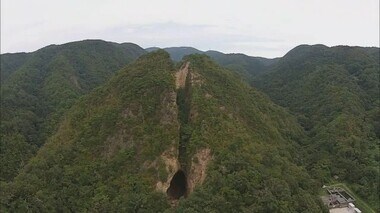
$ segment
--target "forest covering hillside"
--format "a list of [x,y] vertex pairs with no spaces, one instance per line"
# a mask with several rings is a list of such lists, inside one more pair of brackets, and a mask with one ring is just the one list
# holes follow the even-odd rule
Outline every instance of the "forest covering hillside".
[[[290,115],[229,71],[218,66],[207,56],[196,55],[187,57],[178,66],[173,63],[166,52],[160,50],[141,57],[135,62],[118,73],[104,85],[84,97],[68,111],[62,120],[58,130],[39,151],[12,182],[2,184],[1,189],[2,207],[9,210],[48,212],[55,211],[163,211],[169,209],[180,212],[233,210],[237,212],[254,211],[321,212],[322,207],[316,193],[320,187],[308,174],[304,167],[302,152],[298,151],[305,137],[301,128]],[[184,195],[188,198],[177,201],[177,208],[172,209],[167,199],[176,200],[179,195]],[[185,182],[175,183],[171,180],[178,174],[185,174]],[[178,194],[179,187],[184,187],[184,194]]]
[[187,149],[187,156],[197,154],[200,150],[210,148],[212,155],[205,183],[179,205],[179,211],[197,212],[210,211],[221,212],[227,210],[239,212],[322,212],[323,210],[316,193],[319,187],[317,183],[309,176],[303,166],[303,153],[299,151],[301,142],[305,139],[301,128],[292,117],[286,111],[274,104],[262,94],[258,92],[228,70],[217,66],[209,57],[194,55],[183,59],[189,61],[192,74],[196,76],[192,87],[191,112],[192,116],[188,125],[191,131],[191,136]]
[[119,44],[96,40],[88,40],[79,42],[74,42],[62,45],[51,45],[31,53],[9,54],[1,55],[1,120],[0,167],[0,180],[11,180],[17,173],[19,168],[26,164],[28,160],[45,141],[48,136],[55,130],[62,115],[80,96],[87,93],[110,78],[115,72],[128,63],[134,60],[146,51],[132,43]]
[[291,50],[283,58],[269,59],[238,54],[226,54],[216,51],[201,51],[191,47],[151,48],[144,49],[133,43],[115,43],[98,40],[87,40],[59,45],[51,45],[31,53],[14,53],[1,55],[0,210],[6,212],[82,212],[86,211],[97,212],[223,212],[229,210],[233,212],[319,212],[326,211],[318,196],[322,185],[342,183],[348,186],[375,210],[379,212],[380,110],[379,90],[380,60],[379,48],[313,45],[301,45]]
[[1,72],[0,73],[0,77],[1,83],[5,82],[12,73],[25,63],[26,60],[29,59],[32,54],[30,53],[15,53],[11,54],[9,53],[7,54],[2,54],[0,58],[0,68]]
[[[248,82],[251,83],[253,79],[268,70],[274,64],[278,61],[278,58],[271,59],[259,57],[254,57],[243,54],[237,53],[226,54],[218,51],[209,50],[204,52],[194,48],[190,47],[171,47],[167,48],[162,48],[170,54],[171,59],[178,62],[184,57],[188,55],[195,54],[204,54],[209,56],[216,62],[220,65],[233,71],[237,73],[244,79]],[[154,47],[145,49],[149,52],[150,51],[158,50],[160,48]]]
[[276,64],[274,68],[265,75],[255,80],[254,86],[268,94],[274,102],[289,109],[295,115],[309,137],[309,141],[305,145],[308,155],[308,170],[324,184],[328,183],[335,177],[339,181],[347,182],[355,192],[370,202],[373,207],[379,211],[379,164],[380,158],[379,153],[380,123],[379,76],[380,72],[379,63],[379,48],[368,48],[340,46],[330,48],[322,45],[301,45],[290,51]]

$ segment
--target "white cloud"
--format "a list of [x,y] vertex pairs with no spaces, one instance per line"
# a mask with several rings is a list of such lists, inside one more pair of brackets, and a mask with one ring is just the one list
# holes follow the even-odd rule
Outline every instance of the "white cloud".
[[202,50],[213,49],[228,52],[241,52],[252,55],[271,57],[281,56],[294,46],[305,43],[312,44],[321,43],[332,46],[338,44],[368,46],[379,46],[379,0],[318,0],[301,1],[297,0],[269,0],[263,1],[233,0],[194,0],[190,1],[172,0],[151,1],[147,0],[132,1],[128,0],[114,0],[110,1],[98,0],[69,0],[63,1],[41,0],[1,0],[1,52],[33,51],[44,46],[54,43],[63,43],[76,40],[95,38],[119,42],[132,42],[144,47],[155,46],[165,47],[170,46],[193,46]]

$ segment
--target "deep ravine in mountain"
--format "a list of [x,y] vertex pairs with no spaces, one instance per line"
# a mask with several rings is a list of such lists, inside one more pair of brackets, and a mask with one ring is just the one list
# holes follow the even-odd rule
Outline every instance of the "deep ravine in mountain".
[[178,108],[178,120],[180,125],[179,134],[178,159],[180,166],[180,170],[177,171],[170,182],[170,186],[167,191],[168,196],[173,199],[178,199],[183,196],[187,196],[188,191],[187,180],[188,167],[187,163],[188,157],[186,151],[186,147],[190,140],[191,134],[191,129],[189,125],[190,118],[191,100],[191,74],[189,70],[189,62],[185,62],[180,69],[176,74],[176,78],[177,96],[176,101]]

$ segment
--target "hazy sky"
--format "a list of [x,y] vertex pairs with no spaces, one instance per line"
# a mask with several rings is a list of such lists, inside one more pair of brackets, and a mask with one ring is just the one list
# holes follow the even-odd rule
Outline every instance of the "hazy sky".
[[329,46],[340,45],[379,46],[379,0],[228,0],[120,0],[1,0],[1,53],[12,52],[33,51],[50,44],[60,44],[72,41],[87,39],[99,39],[118,42],[133,42],[145,48],[153,46],[163,47],[176,46],[190,46],[203,50],[211,49],[226,52],[241,52],[249,55],[271,57],[281,56],[294,47],[300,44],[312,44],[321,43]]

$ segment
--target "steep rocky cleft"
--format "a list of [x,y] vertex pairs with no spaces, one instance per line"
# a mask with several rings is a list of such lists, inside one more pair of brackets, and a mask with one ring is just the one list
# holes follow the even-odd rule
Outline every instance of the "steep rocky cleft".
[[188,166],[186,162],[188,158],[187,155],[186,148],[190,140],[191,134],[191,128],[189,123],[190,119],[191,101],[191,74],[189,70],[189,62],[185,62],[180,69],[176,74],[176,80],[177,96],[176,100],[178,108],[178,120],[180,125],[179,134],[178,160],[180,164],[180,168],[177,172],[173,177],[170,183],[170,186],[167,191],[168,196],[173,199],[178,199],[183,196],[186,196],[188,187],[187,186],[187,180],[186,173]]
[[179,152],[178,157],[182,170],[186,171],[187,167],[186,160],[187,162],[186,147],[190,140],[191,134],[191,128],[189,124],[190,119],[191,101],[191,73],[189,70],[189,62],[186,62],[181,68],[179,72],[178,71],[179,76],[177,79],[177,96],[178,116],[178,120],[180,125],[179,138],[179,144],[178,150]]

